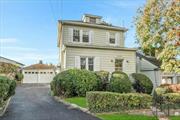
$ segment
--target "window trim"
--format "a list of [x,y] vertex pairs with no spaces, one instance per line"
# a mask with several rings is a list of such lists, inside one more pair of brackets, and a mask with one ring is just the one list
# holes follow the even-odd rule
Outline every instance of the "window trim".
[[[90,37],[91,33],[90,35],[90,30],[84,30],[73,28],[72,33],[72,41],[73,43],[77,43],[90,44]],[[79,32],[79,41],[74,41],[74,30],[78,30]],[[84,33],[83,35],[84,31],[87,32],[88,40],[88,42],[84,42],[83,39]]]
[[[90,43],[89,36],[89,32],[91,31],[86,30],[82,30],[82,43]],[[84,32],[88,33],[87,34],[86,37],[87,35],[88,41],[86,42],[84,42],[84,38],[83,40],[84,36]]]
[[[81,58],[85,58],[85,69],[90,71],[94,71],[94,66],[95,60],[94,62],[94,57],[88,56],[80,56],[80,69],[82,69],[81,66]],[[92,58],[93,62],[92,67],[93,65],[93,70],[90,70],[89,67],[89,58]]]
[[[108,38],[110,46],[111,45],[116,45],[116,34],[114,33],[109,32],[109,38]],[[114,37],[114,43],[111,43],[110,41],[111,37],[112,33]]]
[[[73,29],[73,34],[72,38],[73,36],[73,41],[74,43],[78,43],[81,42],[81,38],[80,31],[79,29]],[[79,41],[74,41],[74,33],[75,35],[74,31],[79,31]]]
[[[123,65],[124,59],[120,58],[115,58],[114,65],[115,65],[114,68],[115,71],[120,71],[115,69],[117,69],[121,68],[120,72],[121,71],[123,71]],[[122,65],[120,66],[122,67],[116,67],[116,60],[121,60]]]

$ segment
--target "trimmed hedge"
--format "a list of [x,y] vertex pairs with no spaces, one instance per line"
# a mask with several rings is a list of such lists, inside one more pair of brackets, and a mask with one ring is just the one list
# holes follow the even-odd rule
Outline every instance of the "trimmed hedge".
[[76,96],[85,96],[87,91],[92,91],[97,90],[98,84],[98,79],[94,72],[89,71],[85,70],[75,69],[70,69],[66,71],[64,71],[55,76],[52,82],[51,83],[51,89],[54,95],[57,96],[71,97]]
[[135,92],[144,93],[151,94],[151,93],[153,89],[153,84],[151,80],[145,75],[140,73],[133,73],[132,76],[134,79],[133,88],[137,91]]
[[10,80],[9,78],[2,76],[0,76],[0,106],[3,105],[4,101],[6,100],[11,96],[15,94],[16,82],[14,80]]
[[103,70],[99,71],[95,72],[95,73],[97,76],[99,80],[98,86],[98,90],[101,91],[106,91],[107,89],[107,88],[109,81],[109,72],[108,71],[104,71]]
[[162,96],[164,100],[165,103],[169,103],[174,104],[175,103],[176,104],[180,104],[180,94],[178,93],[166,93],[168,94],[163,94]]
[[168,85],[164,85],[162,86],[161,86],[155,89],[153,96],[154,100],[154,102],[158,103],[159,104],[180,104],[180,93],[173,93],[171,89],[168,87],[166,86]]
[[130,80],[129,79],[128,75],[126,73],[118,71],[117,73],[117,71],[112,73],[109,85],[109,91],[114,92],[122,93],[126,93],[131,92],[132,84]]
[[135,109],[140,109],[149,108],[152,103],[152,97],[150,95],[137,93],[132,93],[122,94],[110,92],[87,92],[86,97],[88,106],[90,111],[93,112],[97,113],[106,112],[120,112],[124,110]]

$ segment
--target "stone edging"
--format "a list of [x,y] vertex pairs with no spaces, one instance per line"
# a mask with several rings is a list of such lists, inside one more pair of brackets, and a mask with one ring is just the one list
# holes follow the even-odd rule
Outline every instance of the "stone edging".
[[96,117],[95,114],[91,113],[87,108],[83,108],[75,104],[69,103],[60,98],[56,96],[54,96],[54,98],[55,100],[64,104],[68,106],[69,106],[69,108],[73,109],[77,109],[81,111],[91,115],[95,117]]
[[11,98],[12,97],[9,97],[4,107],[3,108],[2,112],[0,113],[0,117],[3,116],[6,111],[6,110],[9,105]]

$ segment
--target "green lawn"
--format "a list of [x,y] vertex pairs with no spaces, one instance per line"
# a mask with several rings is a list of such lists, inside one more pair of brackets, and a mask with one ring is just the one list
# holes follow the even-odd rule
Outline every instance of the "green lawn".
[[172,116],[171,115],[170,120],[180,120],[180,116]]
[[84,97],[75,97],[71,98],[65,98],[64,100],[67,102],[72,103],[84,108],[87,108],[86,102],[86,98]]
[[141,115],[133,115],[123,114],[119,114],[115,113],[117,114],[99,114],[96,116],[103,120],[159,120],[155,117]]

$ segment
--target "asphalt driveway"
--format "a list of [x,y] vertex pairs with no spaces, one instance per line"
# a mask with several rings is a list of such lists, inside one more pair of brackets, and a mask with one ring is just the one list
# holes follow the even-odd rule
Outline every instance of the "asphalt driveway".
[[73,109],[61,103],[56,102],[49,94],[49,86],[47,85],[40,85],[33,84],[29,85],[22,85],[17,87],[16,89],[16,93],[11,100],[11,101],[6,113],[5,113],[3,117],[0,117],[0,120],[99,120],[99,119],[94,117],[79,110],[75,109]]

